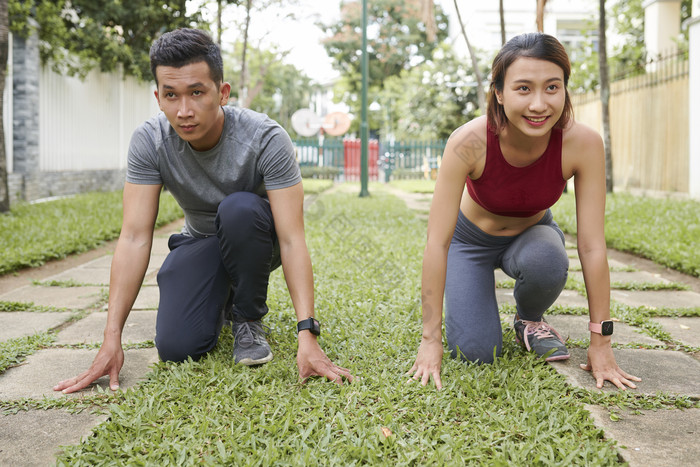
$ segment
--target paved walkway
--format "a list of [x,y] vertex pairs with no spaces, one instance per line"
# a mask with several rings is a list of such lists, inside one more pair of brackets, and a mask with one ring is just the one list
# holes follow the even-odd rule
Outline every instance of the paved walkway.
[[[58,381],[75,375],[87,368],[97,351],[93,344],[101,342],[106,317],[105,300],[113,248],[113,244],[101,251],[55,263],[43,269],[52,272],[37,275],[44,283],[34,283],[25,275],[0,278],[0,301],[29,303],[69,310],[65,311],[0,313],[0,343],[49,331],[56,332],[56,341],[46,349],[29,356],[20,364],[0,374],[0,401],[40,400],[44,398],[81,397],[101,389],[108,390],[108,378],[102,378],[90,389],[68,396],[52,391],[52,386]],[[639,413],[619,413],[620,421],[612,421],[608,410],[601,406],[589,406],[592,419],[611,438],[617,440],[621,457],[633,466],[666,465],[697,465],[700,458],[700,409],[643,411]],[[76,415],[64,409],[38,410],[31,409],[0,417],[0,465],[51,465],[62,445],[76,444],[107,417],[86,410]],[[662,392],[700,398],[700,354],[692,354],[647,335],[640,328],[618,322],[613,341],[620,344],[640,344],[614,350],[619,364],[628,371],[644,378],[635,393],[652,395]],[[616,282],[684,282],[692,288],[687,291],[613,291],[612,298],[621,304],[679,308],[700,306],[700,280],[678,274],[632,256],[610,251],[612,280]],[[177,223],[157,231],[147,274],[143,286],[125,327],[123,339],[125,343],[141,344],[153,341],[158,294],[155,276],[167,253],[167,238],[181,227]],[[125,364],[119,380],[123,390],[132,387],[149,374],[149,367],[159,359],[153,345],[140,345],[125,351]],[[700,347],[700,317],[688,318],[652,318],[676,341],[695,348]],[[571,384],[596,391],[593,379],[577,366],[586,360],[585,349],[573,348],[570,361],[552,364]],[[550,316],[549,321],[561,332],[573,339],[584,339],[588,336],[586,316]],[[426,218],[431,197],[391,190],[420,215]],[[566,290],[557,302],[564,305],[585,306],[586,300],[576,292]],[[512,290],[497,289],[500,303],[513,303]],[[571,239],[569,248],[573,270],[578,265],[575,248]],[[48,286],[45,281],[61,281],[65,284],[82,285],[65,287]],[[497,280],[508,279],[503,275],[498,275]],[[607,386],[603,391],[614,391]]]

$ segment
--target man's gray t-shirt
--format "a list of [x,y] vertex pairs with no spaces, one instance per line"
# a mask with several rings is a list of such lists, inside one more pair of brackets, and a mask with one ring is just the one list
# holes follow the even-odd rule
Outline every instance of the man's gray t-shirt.
[[253,192],[266,198],[266,191],[293,186],[302,181],[292,142],[285,129],[265,115],[246,109],[224,106],[225,121],[222,135],[216,146],[209,150],[201,152],[193,149],[190,144],[179,137],[162,112],[136,129],[131,140],[128,156],[126,181],[135,184],[162,184],[170,191],[185,213],[184,234],[199,238],[216,234],[214,222],[218,206],[225,197],[236,192]]

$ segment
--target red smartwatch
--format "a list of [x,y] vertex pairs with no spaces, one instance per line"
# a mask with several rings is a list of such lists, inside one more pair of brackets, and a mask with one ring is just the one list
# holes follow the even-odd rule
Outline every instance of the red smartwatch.
[[589,322],[589,331],[600,334],[604,336],[608,336],[613,334],[613,320],[605,320],[598,323]]

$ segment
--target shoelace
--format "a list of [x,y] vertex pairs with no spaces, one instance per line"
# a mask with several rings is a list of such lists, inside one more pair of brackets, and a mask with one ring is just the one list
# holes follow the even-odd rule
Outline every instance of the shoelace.
[[[525,328],[524,332],[525,336],[534,334],[536,338],[541,339],[554,338],[558,338],[562,343],[563,341],[562,337],[548,324],[544,321],[534,322],[535,321],[520,320],[525,324]],[[527,349],[530,350],[530,343],[528,339],[524,337],[525,344]]]
[[256,335],[265,335],[269,333],[269,328],[258,321],[250,322],[239,322],[235,323],[235,332],[234,337],[241,345],[248,346],[255,342]]

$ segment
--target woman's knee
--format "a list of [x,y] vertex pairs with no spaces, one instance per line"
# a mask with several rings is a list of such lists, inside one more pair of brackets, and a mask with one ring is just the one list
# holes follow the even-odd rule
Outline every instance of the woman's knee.
[[501,356],[502,346],[502,335],[499,331],[497,335],[493,333],[483,332],[478,335],[467,335],[465,334],[457,335],[453,332],[448,332],[447,341],[452,358],[475,363],[493,363],[496,357]]

